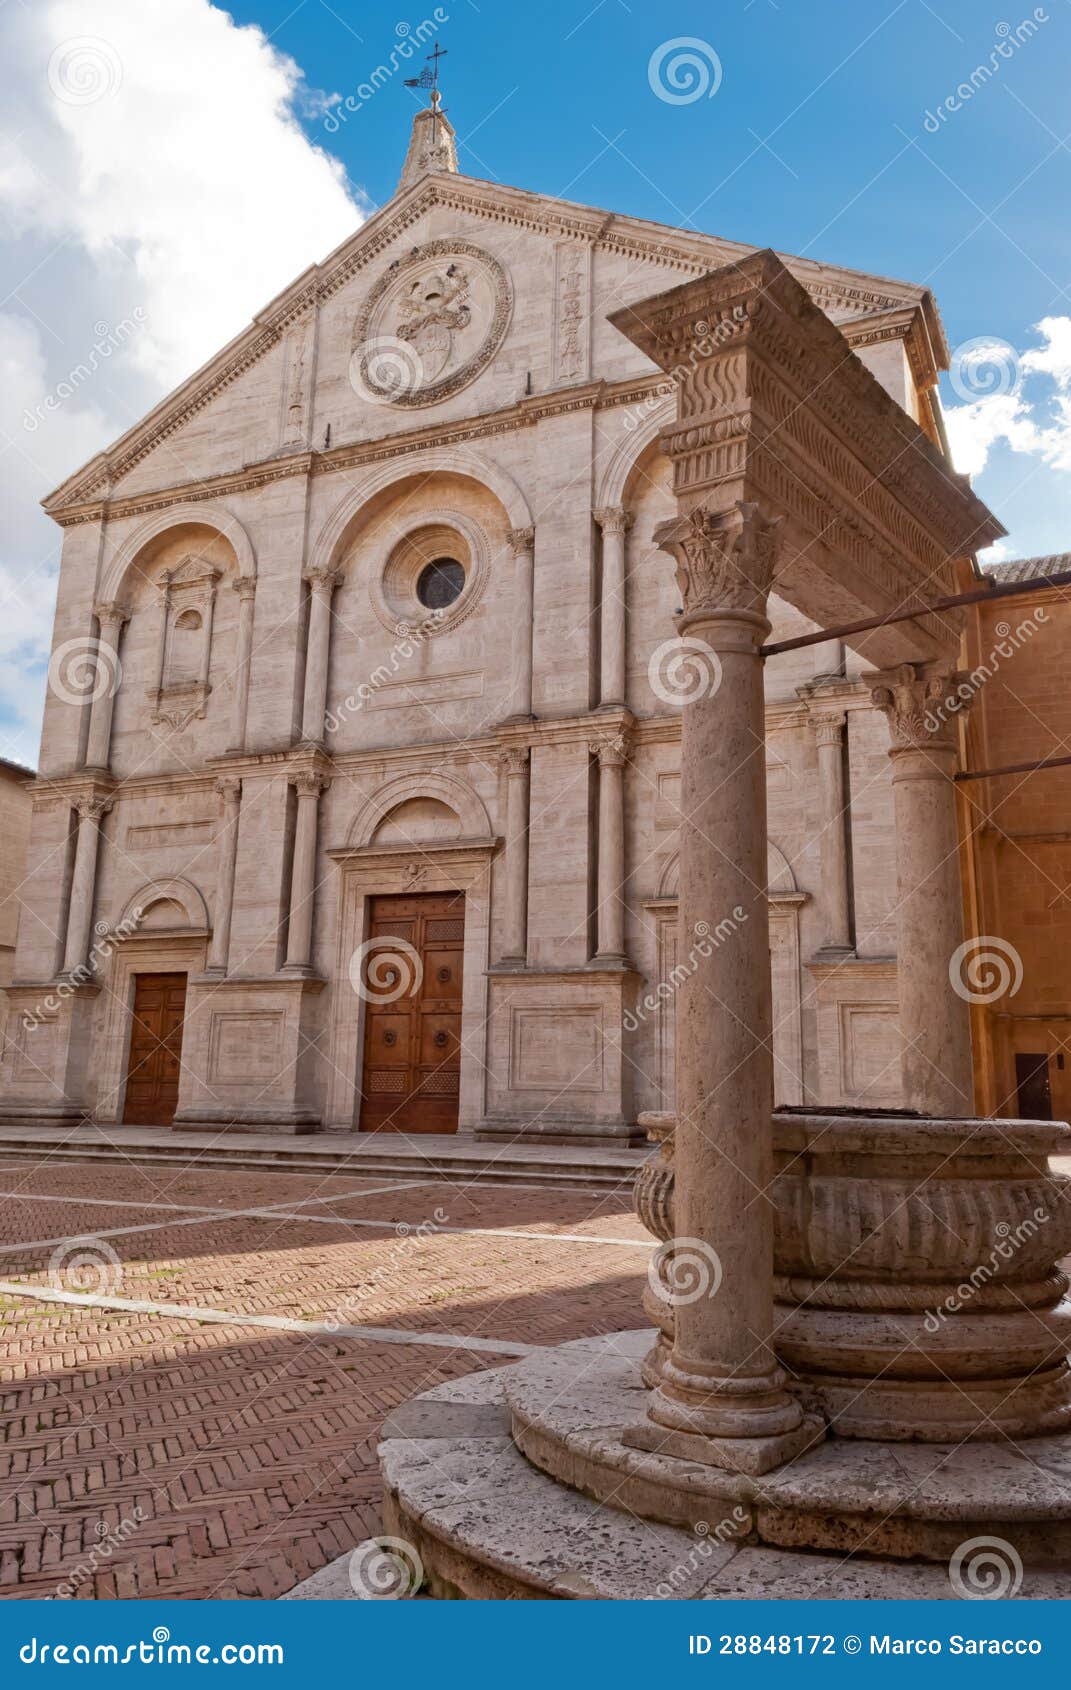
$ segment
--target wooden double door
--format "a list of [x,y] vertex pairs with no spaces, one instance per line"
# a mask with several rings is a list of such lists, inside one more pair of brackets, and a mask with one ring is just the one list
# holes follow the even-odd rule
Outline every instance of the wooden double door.
[[186,973],[160,974],[135,975],[135,990],[123,1119],[128,1124],[170,1126],[177,1106],[187,979]]
[[380,896],[371,900],[370,943],[363,965],[362,992],[365,999],[365,1032],[359,1125],[362,1131],[453,1133],[458,1126],[464,923],[464,893]]

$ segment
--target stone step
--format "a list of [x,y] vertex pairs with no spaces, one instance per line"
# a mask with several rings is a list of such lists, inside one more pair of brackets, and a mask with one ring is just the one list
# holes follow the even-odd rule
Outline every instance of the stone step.
[[[529,1362],[468,1376],[417,1397],[390,1416],[383,1429],[379,1458],[384,1479],[386,1531],[405,1545],[398,1566],[423,1572],[426,1590],[439,1597],[640,1600],[695,1599],[905,1599],[944,1600],[984,1594],[1040,1600],[1071,1598],[1071,1572],[1023,1569],[1013,1553],[999,1559],[971,1549],[956,1567],[873,1555],[811,1552],[743,1541],[731,1532],[745,1530],[746,1508],[735,1521],[730,1508],[715,1527],[721,1509],[690,1528],[659,1523],[594,1499],[539,1471],[522,1455],[509,1434],[504,1391]],[[373,1564],[364,1556],[335,1563],[330,1576],[290,1593],[300,1599],[346,1598]]]
[[0,1157],[53,1161],[128,1160],[174,1165],[225,1166],[240,1169],[319,1173],[337,1172],[359,1177],[439,1177],[497,1184],[529,1184],[582,1189],[618,1189],[629,1198],[633,1176],[646,1155],[645,1150],[609,1149],[539,1144],[495,1149],[430,1135],[424,1145],[407,1140],[387,1144],[375,1135],[335,1134],[289,1138],[245,1133],[239,1135],[159,1129],[77,1127],[73,1129],[5,1125],[0,1128]]

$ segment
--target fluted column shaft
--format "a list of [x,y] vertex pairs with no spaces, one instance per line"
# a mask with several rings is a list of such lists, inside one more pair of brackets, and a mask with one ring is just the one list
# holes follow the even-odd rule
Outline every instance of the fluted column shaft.
[[236,778],[224,778],[216,782],[215,789],[221,800],[221,820],[213,932],[206,971],[221,974],[227,973],[232,915],[242,782]]
[[240,576],[232,583],[239,599],[239,619],[235,679],[230,736],[230,750],[241,752],[246,748],[249,697],[254,624],[256,581],[251,576]]
[[121,673],[118,651],[121,630],[127,618],[127,612],[115,602],[94,606],[94,613],[99,625],[100,633],[94,656],[89,729],[86,752],[86,767],[107,770],[109,766],[114,700],[120,683]]
[[509,716],[528,719],[532,714],[533,692],[534,545],[534,528],[511,530],[509,537],[514,556],[514,581],[512,655],[513,684]]
[[315,569],[305,576],[310,585],[310,601],[301,738],[318,745],[324,738],[329,667],[331,626],[331,598],[341,578],[336,571]]
[[633,518],[622,508],[602,508],[593,512],[602,532],[602,569],[600,635],[601,656],[600,667],[600,704],[624,707],[626,701],[626,537]]
[[821,825],[820,847],[821,859],[821,899],[824,928],[823,941],[825,948],[833,950],[851,950],[852,930],[844,759],[846,713],[813,712],[811,720],[817,747]]
[[625,833],[624,780],[627,751],[624,736],[616,736],[592,742],[591,750],[598,757],[599,773],[597,884],[597,960],[607,962],[623,962],[625,958],[625,906],[623,897],[625,874]]
[[94,900],[96,871],[101,821],[111,807],[110,799],[85,799],[76,804],[79,818],[69,902],[63,972],[68,975],[83,970],[87,967]]
[[528,806],[529,800],[528,771],[529,753],[526,748],[505,752],[501,761],[506,780],[506,826],[504,902],[502,927],[503,941],[502,961],[524,965],[527,954],[528,846]]
[[318,773],[302,773],[295,777],[294,783],[297,793],[297,811],[294,842],[286,963],[288,969],[306,969],[311,965],[313,916],[318,825],[318,809],[320,796],[330,782]]
[[898,966],[902,1104],[930,1116],[965,1116],[975,1111],[969,1001],[966,991],[955,988],[962,978],[963,910],[954,778],[958,757],[955,721],[965,708],[959,677],[950,665],[909,664],[868,675],[873,701],[885,713],[890,728],[897,867]]

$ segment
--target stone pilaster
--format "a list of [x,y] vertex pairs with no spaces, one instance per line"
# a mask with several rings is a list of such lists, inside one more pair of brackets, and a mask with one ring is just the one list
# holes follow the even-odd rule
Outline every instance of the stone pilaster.
[[[642,1447],[740,1471],[760,1473],[791,1459],[815,1434],[790,1392],[773,1353],[772,1016],[766,877],[765,710],[761,645],[769,629],[765,609],[775,567],[780,524],[751,503],[739,502],[723,512],[699,508],[662,526],[655,539],[675,557],[683,604],[678,633],[708,646],[719,683],[683,706],[678,961],[686,966],[677,994],[676,1233],[667,1256],[667,1294],[676,1306],[674,1346],[644,1423],[628,1430],[628,1440]],[[735,931],[718,945],[702,938],[731,916]]]
[[232,584],[239,600],[239,616],[234,695],[230,733],[230,749],[238,753],[246,749],[248,725],[248,704],[250,685],[254,626],[256,579],[250,576],[238,576]]
[[316,886],[315,879],[318,827],[318,812],[320,796],[330,783],[327,777],[317,771],[302,771],[291,780],[297,791],[297,812],[294,841],[286,962],[288,971],[307,971],[311,966],[313,912]]
[[216,781],[215,790],[221,801],[221,824],[218,841],[219,857],[212,938],[205,972],[223,976],[227,973],[235,877],[242,784],[240,778],[226,777]]
[[310,599],[302,723],[302,739],[311,744],[321,744],[324,738],[331,636],[331,602],[333,594],[342,577],[335,570],[319,569],[308,571],[305,577],[310,586]]
[[510,530],[509,540],[514,556],[514,588],[512,662],[513,684],[509,714],[509,718],[526,719],[532,717],[533,680],[534,555],[535,528]]
[[602,571],[600,637],[601,651],[600,676],[600,706],[620,708],[626,706],[626,537],[633,520],[631,514],[619,507],[594,509],[593,515],[602,532]]
[[121,670],[118,653],[121,630],[128,617],[127,610],[117,602],[96,604],[94,612],[100,631],[93,667],[93,679],[90,691],[90,721],[85,760],[86,766],[92,769],[107,770],[110,762],[111,734],[115,695],[120,684]]
[[603,736],[591,743],[590,750],[598,758],[599,772],[597,886],[597,965],[626,963],[624,886],[625,876],[625,840],[624,773],[627,760],[627,743],[624,735]]
[[951,971],[964,934],[954,778],[958,757],[956,718],[967,708],[960,677],[950,664],[905,664],[866,675],[874,704],[884,713],[889,724],[896,831],[898,948],[902,1097],[904,1106],[934,1117],[966,1116],[974,1112],[969,1002],[953,988]]
[[526,747],[505,751],[500,758],[500,767],[506,778],[506,815],[505,882],[502,928],[502,962],[522,968],[526,963],[527,947],[529,752]]
[[89,944],[91,931],[101,822],[112,806],[111,797],[85,797],[77,801],[78,825],[70,894],[63,965],[63,974],[68,977],[84,974],[89,966]]
[[823,922],[823,949],[828,952],[850,953],[853,944],[848,845],[848,804],[845,773],[845,745],[846,711],[811,707],[810,722],[817,748],[820,800],[821,901]]

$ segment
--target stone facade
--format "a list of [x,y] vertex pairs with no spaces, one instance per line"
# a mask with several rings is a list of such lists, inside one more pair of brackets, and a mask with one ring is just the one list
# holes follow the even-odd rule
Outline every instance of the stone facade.
[[0,859],[0,1042],[3,1038],[6,1022],[6,1001],[2,992],[11,984],[14,974],[16,938],[18,925],[19,901],[22,895],[29,842],[32,806],[30,790],[32,771],[0,758],[0,835],[5,843]]
[[[972,941],[964,959],[963,982],[974,998],[974,1047],[978,1104],[993,1116],[1071,1117],[1071,979],[1067,964],[1071,933],[1071,767],[1055,767],[963,782],[960,788]],[[969,720],[969,767],[976,770],[1005,768],[1067,755],[1071,713],[1065,680],[1067,640],[1071,638],[1071,611],[1066,588],[1037,586],[1042,577],[1071,571],[1071,554],[998,565],[988,573],[995,585],[1024,589],[979,606],[972,612],[964,667],[976,677],[977,700]]]
[[[748,257],[752,249],[464,178],[451,153],[418,145],[397,196],[325,262],[309,270],[217,358],[47,501],[65,531],[52,671],[91,645],[97,665],[90,684],[53,685],[48,698],[3,1077],[2,1109],[14,1117],[123,1120],[140,978],[186,977],[175,1094],[160,1106],[178,1122],[312,1131],[359,1127],[363,1090],[381,1083],[409,1089],[404,1125],[419,1127],[419,1091],[455,1098],[460,1131],[593,1138],[635,1137],[637,1113],[673,1107],[676,984],[692,966],[678,939],[681,705],[705,676],[673,633],[680,595],[656,534],[678,510],[662,434],[676,418],[679,381],[610,327],[608,311]],[[768,905],[777,1097],[786,1104],[892,1105],[901,1102],[894,815],[888,728],[864,659],[829,641],[765,664]],[[366,1047],[373,921],[383,899],[464,893],[457,1001],[433,994],[429,951],[417,958],[433,1050],[416,1083]],[[930,293],[910,285],[793,259],[789,268],[901,409],[938,443],[932,395],[945,344]],[[774,581],[768,612],[775,642],[814,629]],[[861,613],[852,593],[833,586],[806,599],[827,626]],[[420,582],[445,558],[461,591],[434,604]],[[732,907],[703,917],[718,944],[732,941]],[[886,591],[897,593],[897,560],[870,549]]]

